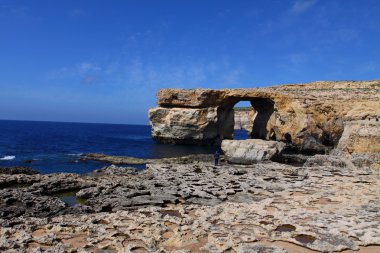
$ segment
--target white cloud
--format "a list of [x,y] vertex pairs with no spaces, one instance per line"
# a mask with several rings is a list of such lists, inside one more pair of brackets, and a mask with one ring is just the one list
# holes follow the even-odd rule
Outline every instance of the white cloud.
[[291,12],[295,14],[299,14],[305,12],[315,5],[316,4],[318,0],[298,0],[294,2],[291,8]]

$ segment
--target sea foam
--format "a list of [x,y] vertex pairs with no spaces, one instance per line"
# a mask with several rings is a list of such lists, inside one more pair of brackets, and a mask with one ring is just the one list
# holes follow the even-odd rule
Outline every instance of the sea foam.
[[15,156],[5,156],[1,158],[0,159],[1,160],[11,160],[15,159]]

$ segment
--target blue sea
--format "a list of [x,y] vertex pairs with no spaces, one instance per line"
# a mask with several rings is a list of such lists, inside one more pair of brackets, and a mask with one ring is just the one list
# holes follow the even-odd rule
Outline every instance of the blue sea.
[[[216,148],[186,145],[178,145],[158,144],[152,140],[150,127],[145,125],[102,124],[82,123],[44,122],[0,120],[0,167],[5,166],[28,166],[37,170],[41,173],[49,173],[66,172],[83,174],[102,167],[107,164],[101,162],[91,161],[80,161],[80,155],[86,153],[101,153],[111,155],[116,155],[129,156],[141,158],[155,158],[184,156],[189,154],[214,153]],[[237,139],[244,139],[244,132],[235,132]]]

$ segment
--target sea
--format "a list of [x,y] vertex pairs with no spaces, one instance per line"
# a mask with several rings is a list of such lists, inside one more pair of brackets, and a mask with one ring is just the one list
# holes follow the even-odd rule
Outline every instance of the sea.
[[[138,157],[139,158],[152,158],[175,157],[193,154],[213,154],[218,147],[209,147],[189,145],[182,145],[160,144],[152,140],[150,126],[144,125],[110,124],[80,123],[52,122],[26,121],[0,120],[0,167],[13,166],[24,166],[31,167],[43,174],[52,173],[73,173],[84,174],[103,167],[108,164],[102,162],[92,161],[84,161],[80,159],[82,154],[91,153],[100,153],[110,155]],[[235,131],[236,139],[245,139],[245,131]]]

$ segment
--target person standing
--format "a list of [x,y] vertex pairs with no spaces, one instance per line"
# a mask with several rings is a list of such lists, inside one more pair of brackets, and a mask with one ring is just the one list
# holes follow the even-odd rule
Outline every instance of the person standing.
[[218,151],[216,151],[214,155],[214,165],[217,166],[218,166],[220,155]]

